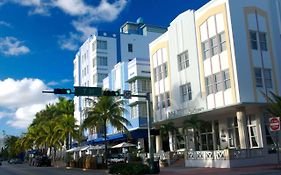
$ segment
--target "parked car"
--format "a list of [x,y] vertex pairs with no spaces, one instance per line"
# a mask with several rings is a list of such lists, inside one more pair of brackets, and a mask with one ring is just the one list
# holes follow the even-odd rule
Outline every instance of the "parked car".
[[13,164],[22,164],[23,162],[21,159],[17,158],[13,158],[9,160],[8,159],[8,163]]
[[30,163],[31,166],[38,166],[36,167],[43,166],[51,166],[51,160],[48,156],[44,155],[42,156],[40,156],[34,157]]

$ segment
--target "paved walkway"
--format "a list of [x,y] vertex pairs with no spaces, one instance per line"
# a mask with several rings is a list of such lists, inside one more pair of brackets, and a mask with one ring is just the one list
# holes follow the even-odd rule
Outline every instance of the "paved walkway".
[[182,167],[175,168],[169,167],[161,168],[160,170],[160,174],[163,175],[172,175],[170,174],[177,175],[281,175],[281,168],[277,168],[277,166],[275,165],[264,165],[262,166],[257,166],[238,168],[180,168]]

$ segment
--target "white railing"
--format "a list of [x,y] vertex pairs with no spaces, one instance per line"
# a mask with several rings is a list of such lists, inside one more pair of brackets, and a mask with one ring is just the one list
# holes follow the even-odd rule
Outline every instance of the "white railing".
[[186,159],[201,160],[213,159],[216,160],[237,159],[241,159],[252,158],[263,156],[263,148],[258,148],[254,149],[226,149],[222,150],[206,151],[187,151],[186,154]]

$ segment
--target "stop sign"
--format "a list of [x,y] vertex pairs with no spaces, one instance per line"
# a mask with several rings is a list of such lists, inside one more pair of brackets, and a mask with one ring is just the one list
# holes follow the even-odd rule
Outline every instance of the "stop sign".
[[271,117],[273,118],[269,118],[269,123],[270,131],[279,131],[280,129],[280,118],[278,117]]

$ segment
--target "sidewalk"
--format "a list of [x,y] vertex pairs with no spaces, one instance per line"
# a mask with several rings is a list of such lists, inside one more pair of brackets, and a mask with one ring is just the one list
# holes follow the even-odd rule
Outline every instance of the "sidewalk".
[[257,166],[238,168],[189,168],[179,167],[175,168],[169,167],[161,168],[160,170],[160,174],[163,175],[169,175],[173,174],[178,175],[247,175],[274,175],[281,175],[281,168],[277,168],[277,166],[275,165],[263,165],[261,166]]

